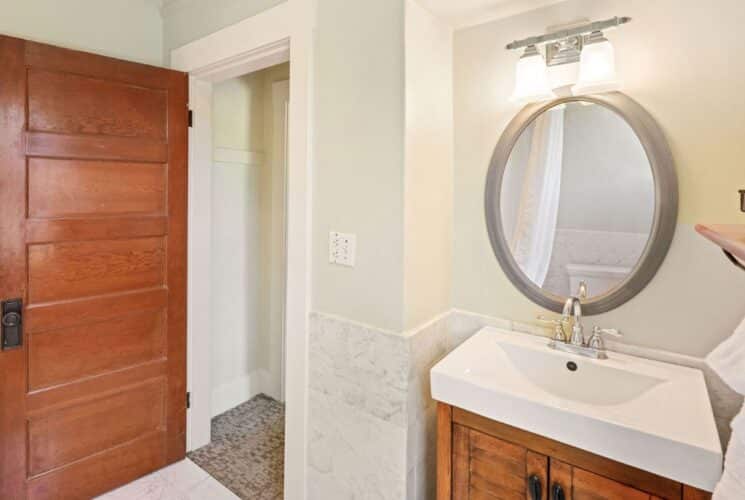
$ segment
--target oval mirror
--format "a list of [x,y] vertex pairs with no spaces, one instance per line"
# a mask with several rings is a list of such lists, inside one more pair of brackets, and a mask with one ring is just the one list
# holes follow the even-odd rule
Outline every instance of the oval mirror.
[[492,246],[500,264],[511,281],[529,298],[544,307],[560,313],[567,297],[577,294],[581,281],[586,283],[587,297],[583,301],[583,313],[596,314],[610,310],[629,300],[647,285],[663,261],[673,237],[677,215],[677,181],[671,154],[663,134],[651,116],[637,103],[621,93],[613,93],[560,99],[548,103],[529,105],[511,122],[497,144],[487,177],[486,194],[486,220]]

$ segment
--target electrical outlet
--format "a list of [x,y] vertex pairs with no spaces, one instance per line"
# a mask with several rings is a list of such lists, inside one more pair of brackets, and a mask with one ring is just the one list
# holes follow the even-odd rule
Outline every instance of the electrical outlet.
[[329,262],[350,267],[354,267],[355,263],[356,245],[356,235],[352,234],[335,232],[330,232],[329,237]]

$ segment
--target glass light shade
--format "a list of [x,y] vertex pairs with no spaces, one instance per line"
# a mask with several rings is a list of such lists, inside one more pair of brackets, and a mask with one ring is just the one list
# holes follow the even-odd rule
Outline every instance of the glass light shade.
[[537,50],[534,46],[529,46],[523,55],[519,60],[516,67],[516,74],[515,87],[510,100],[514,102],[518,102],[525,103],[544,100],[551,99],[556,97],[551,87],[545,59]]
[[601,33],[597,32],[591,35],[587,44],[583,47],[580,58],[579,78],[576,84],[571,88],[574,95],[609,91],[621,88],[616,76],[614,51],[613,47],[609,41],[603,37]]

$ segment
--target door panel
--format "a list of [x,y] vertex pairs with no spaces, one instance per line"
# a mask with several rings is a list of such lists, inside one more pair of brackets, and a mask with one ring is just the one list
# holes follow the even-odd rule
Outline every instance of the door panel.
[[522,446],[511,443],[454,423],[453,429],[452,470],[453,500],[490,500],[533,500],[534,495],[529,486],[529,478],[534,477],[539,484],[535,500],[547,500],[548,457],[531,451]]
[[161,140],[166,138],[167,91],[143,88],[110,80],[91,78],[65,72],[52,72],[31,68],[28,72],[28,130],[38,132],[52,132],[60,134],[95,135],[126,137],[144,137]]
[[143,239],[128,238],[116,240],[106,240],[84,241],[28,245],[29,305],[92,296],[163,286],[164,278],[165,243],[163,238],[149,238]]
[[98,455],[88,457],[64,468],[55,470],[39,477],[28,484],[28,499],[89,499],[132,478],[140,477],[163,466],[163,444],[161,432],[146,435],[117,447],[106,450]]
[[645,492],[619,482],[570,465],[555,459],[551,458],[550,463],[550,485],[553,500],[553,490],[557,485],[561,487],[565,500],[651,500],[655,497]]
[[[75,461],[98,452],[128,442],[148,433],[159,432],[164,426],[164,383],[165,379],[162,377],[85,403],[66,407],[37,416],[31,415],[29,419],[29,475],[34,476],[67,465]],[[125,413],[128,418],[120,418]]]
[[572,498],[575,500],[650,500],[651,496],[647,493],[641,491],[604,477],[583,470],[575,467],[573,470],[573,494]]
[[28,212],[30,218],[52,218],[70,216],[135,214],[164,215],[166,210],[166,166],[161,164],[67,160],[40,158],[30,158],[28,186],[29,193]]
[[187,80],[185,74],[0,36],[0,213],[0,299],[24,298],[24,346],[0,352],[0,499],[90,498],[185,456],[185,375]]
[[29,156],[57,158],[100,159],[127,161],[135,161],[163,163],[168,161],[169,155],[169,149],[167,144],[157,140],[149,140],[127,137],[67,135],[37,132],[27,132],[26,137],[26,150]]
[[571,500],[572,496],[572,480],[573,467],[570,465],[553,458],[550,458],[550,481],[549,492],[551,500],[557,500],[560,498],[560,494],[563,493],[565,500]]
[[166,328],[164,311],[155,311],[132,314],[106,321],[88,324],[84,329],[76,326],[47,331],[36,332],[28,338],[29,389],[33,391],[49,387],[164,358],[165,336]]
[[27,244],[85,239],[112,239],[128,237],[140,237],[155,236],[165,234],[169,219],[165,217],[125,217],[98,219],[30,219],[26,221],[26,240]]

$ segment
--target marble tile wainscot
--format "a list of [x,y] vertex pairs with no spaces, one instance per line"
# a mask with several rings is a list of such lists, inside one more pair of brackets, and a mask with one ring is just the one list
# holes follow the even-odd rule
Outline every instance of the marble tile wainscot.
[[[310,315],[309,374],[309,452],[308,489],[310,500],[364,498],[424,500],[435,497],[435,402],[430,398],[429,371],[432,366],[484,326],[492,326],[534,335],[548,335],[546,331],[536,326],[459,310],[451,310],[408,332],[398,333],[373,327],[335,316],[315,312]],[[730,434],[729,423],[743,404],[742,398],[728,388],[699,358],[619,343],[609,343],[609,349],[645,358],[703,369],[722,443],[727,443]]]
[[361,498],[404,499],[406,494],[407,395],[409,372],[409,340],[404,336],[337,317],[318,313],[310,313],[309,365],[308,456],[308,499],[315,500]]

